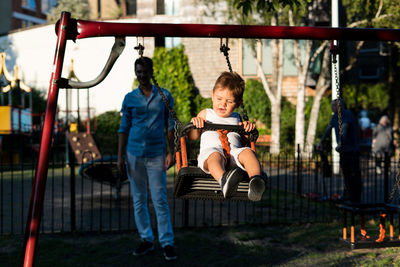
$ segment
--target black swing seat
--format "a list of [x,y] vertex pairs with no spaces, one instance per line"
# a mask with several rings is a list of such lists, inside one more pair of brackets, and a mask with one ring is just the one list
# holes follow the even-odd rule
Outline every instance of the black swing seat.
[[[181,168],[178,174],[177,179],[175,190],[175,197],[183,199],[211,200],[226,200],[223,196],[220,185],[211,175],[206,173],[198,167],[192,166]],[[245,201],[249,200],[247,195],[249,178],[246,172],[240,169],[241,174],[243,178],[238,187],[237,191],[229,200]]]
[[[245,201],[249,201],[248,196],[249,177],[245,171],[239,169],[243,178],[239,185],[236,193],[231,198],[227,199],[224,198],[219,184],[211,175],[206,173],[197,166],[184,166],[179,170],[176,181],[174,194],[176,198],[184,199],[207,200],[226,200]],[[217,124],[205,123],[203,130],[210,130],[214,131],[220,129],[225,129],[231,132],[236,132],[242,135],[248,135],[249,142],[255,142],[258,137],[258,132],[256,129],[249,133],[245,132],[242,126]],[[191,122],[182,127],[180,133],[180,137],[186,137],[189,131],[196,128]],[[181,146],[180,149],[186,151],[186,147]]]

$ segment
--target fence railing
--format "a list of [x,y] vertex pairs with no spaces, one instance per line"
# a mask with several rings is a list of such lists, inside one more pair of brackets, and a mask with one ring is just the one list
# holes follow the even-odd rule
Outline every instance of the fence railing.
[[[233,225],[252,223],[256,224],[328,221],[339,219],[340,213],[335,204],[342,201],[345,196],[344,184],[341,175],[329,172],[332,162],[323,162],[319,156],[309,159],[287,154],[275,156],[262,152],[259,156],[265,171],[269,176],[267,188],[262,200],[258,202],[211,201],[203,200],[183,200],[173,198],[173,189],[176,172],[169,171],[167,187],[168,191],[170,211],[174,227]],[[79,166],[68,165],[61,159],[52,157],[49,166],[41,227],[41,231],[45,233],[79,231],[110,231],[135,229],[132,201],[129,182],[124,181],[119,191],[113,185],[93,179],[87,179],[78,173]],[[0,235],[23,233],[25,226],[34,174],[35,162],[25,162],[16,164],[0,162]],[[371,155],[363,155],[360,160],[363,184],[362,203],[382,203],[387,201],[393,187],[399,165],[395,158],[384,160],[381,169],[377,168],[378,158]],[[399,199],[396,193],[392,203],[399,204]],[[152,214],[153,224],[156,225],[154,213]],[[151,213],[155,211],[150,207]]]

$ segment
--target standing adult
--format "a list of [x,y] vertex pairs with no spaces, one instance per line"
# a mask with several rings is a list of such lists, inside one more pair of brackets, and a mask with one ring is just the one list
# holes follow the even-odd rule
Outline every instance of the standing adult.
[[[167,191],[166,186],[167,180],[166,171],[173,161],[173,155],[174,123],[156,87],[150,81],[153,74],[153,61],[147,57],[140,57],[135,62],[135,73],[140,86],[126,95],[122,104],[122,116],[119,132],[118,159],[118,168],[122,172],[126,169],[130,183],[133,198],[135,221],[141,240],[139,247],[132,254],[137,256],[146,254],[154,249],[154,238],[148,208],[148,187],[150,192],[152,201],[155,209],[157,220],[158,240],[163,249],[165,260],[172,260],[177,259],[174,250],[174,237],[167,200]],[[161,88],[170,106],[173,107],[173,98],[168,90]],[[167,154],[166,138],[170,148]]]
[[[326,128],[317,147],[321,148],[323,141],[333,128],[335,129],[335,134],[338,146],[334,149],[340,153],[340,164],[342,171],[346,188],[349,194],[349,200],[353,203],[360,203],[361,199],[362,184],[361,181],[361,174],[359,162],[359,149],[357,133],[357,125],[354,117],[351,111],[347,109],[343,100],[340,101],[341,117],[341,124],[339,123],[338,108],[338,100],[336,99],[331,102],[331,107],[334,114],[333,115],[330,122]],[[342,131],[339,130],[341,126]]]
[[388,116],[384,115],[380,119],[378,124],[373,132],[372,147],[372,151],[376,159],[376,170],[377,174],[381,174],[381,167],[382,161],[385,156],[391,157],[394,153],[394,151],[396,144],[394,138],[390,120],[389,120]]

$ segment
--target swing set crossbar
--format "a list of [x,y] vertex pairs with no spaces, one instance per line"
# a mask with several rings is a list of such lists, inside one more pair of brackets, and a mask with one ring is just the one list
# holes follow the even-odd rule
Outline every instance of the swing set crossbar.
[[76,34],[76,38],[80,39],[92,37],[109,36],[121,37],[128,36],[159,37],[180,37],[203,38],[238,38],[261,39],[296,39],[319,40],[368,40],[391,41],[400,41],[400,29],[352,28],[316,27],[300,26],[271,26],[249,25],[233,25],[211,24],[179,24],[157,23],[127,23],[103,22],[80,20],[71,20],[69,26],[73,27]]
[[47,176],[49,155],[57,106],[58,93],[64,82],[61,76],[67,41],[86,38],[111,36],[118,37],[134,36],[169,37],[179,37],[232,38],[275,39],[300,39],[323,40],[364,40],[387,41],[400,41],[400,29],[373,29],[351,28],[309,27],[263,26],[225,25],[197,24],[162,24],[101,22],[72,19],[70,13],[62,11],[60,19],[56,26],[57,40],[49,88],[39,154],[31,194],[24,239],[23,250],[21,262],[23,266],[33,266],[34,262],[43,208],[45,188]]

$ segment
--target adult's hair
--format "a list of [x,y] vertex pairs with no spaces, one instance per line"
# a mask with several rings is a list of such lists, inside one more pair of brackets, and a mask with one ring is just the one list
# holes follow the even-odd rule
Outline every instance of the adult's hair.
[[227,72],[228,71],[221,73],[221,74],[217,79],[214,86],[213,91],[214,91],[218,88],[226,88],[232,92],[235,98],[236,103],[237,102],[242,101],[243,95],[245,88],[245,82],[239,74],[235,72]]
[[153,62],[151,58],[147,57],[140,57],[136,59],[134,64],[135,68],[136,71],[137,65],[141,65],[147,67],[152,71],[153,71]]
[[389,125],[391,123],[389,117],[386,115],[384,115],[380,118],[379,123],[382,125]]

